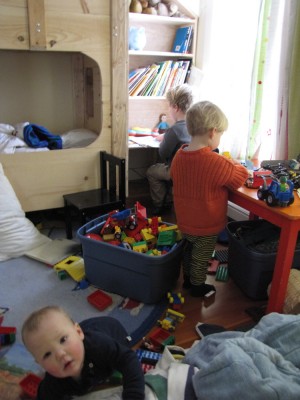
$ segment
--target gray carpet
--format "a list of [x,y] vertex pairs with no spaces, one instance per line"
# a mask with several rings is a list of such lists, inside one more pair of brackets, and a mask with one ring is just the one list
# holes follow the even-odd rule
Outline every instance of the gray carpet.
[[[6,307],[10,310],[4,314],[4,318],[3,325],[17,327],[17,340],[20,341],[19,333],[23,322],[27,315],[38,308],[52,304],[60,305],[71,315],[74,320],[79,322],[86,318],[104,315],[109,315],[118,319],[132,336],[135,342],[150,330],[165,308],[165,303],[154,305],[146,305],[142,303],[136,307],[131,309],[123,309],[121,306],[124,298],[116,294],[109,293],[113,300],[113,304],[103,311],[99,311],[87,301],[87,296],[97,289],[91,286],[83,290],[74,290],[76,283],[71,277],[61,281],[53,269],[39,262],[24,256],[17,259],[14,259],[0,263],[0,307]],[[137,332],[141,329],[140,333]]]
[[[52,304],[60,305],[69,313],[74,320],[79,322],[86,318],[105,315],[109,315],[119,320],[133,338],[133,344],[140,340],[154,325],[166,308],[166,302],[164,301],[156,305],[146,305],[142,303],[131,309],[122,308],[125,299],[117,294],[109,293],[113,300],[113,304],[101,312],[93,306],[87,301],[87,296],[97,289],[91,286],[83,290],[74,290],[76,283],[71,277],[61,281],[54,270],[43,263],[24,256],[16,259],[0,262],[0,307],[6,307],[10,310],[5,313],[2,325],[9,326],[15,326],[17,329],[17,342],[21,342],[20,335],[20,330],[23,322],[30,313],[40,307]],[[64,229],[51,228],[48,233],[48,236],[59,239],[64,237]]]

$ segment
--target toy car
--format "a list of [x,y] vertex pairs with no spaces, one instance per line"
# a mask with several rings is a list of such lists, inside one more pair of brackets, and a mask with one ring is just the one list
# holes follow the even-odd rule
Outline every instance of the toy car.
[[268,170],[261,170],[259,171],[254,171],[253,173],[253,177],[250,177],[246,180],[245,185],[246,187],[251,188],[257,189],[264,184],[263,178],[264,176],[267,180],[267,184],[270,184],[272,180],[272,171]]
[[167,309],[164,319],[158,321],[158,324],[161,328],[166,330],[167,331],[171,332],[175,331],[175,326],[176,328],[177,323],[183,322],[183,321],[185,317],[184,315],[176,311],[171,309]]
[[266,201],[267,205],[274,206],[278,205],[284,207],[291,205],[294,201],[294,197],[293,193],[294,185],[292,181],[285,179],[285,183],[283,188],[283,183],[276,180],[272,180],[271,184],[268,186],[264,178],[264,183],[262,187],[259,188],[257,193],[258,199]]

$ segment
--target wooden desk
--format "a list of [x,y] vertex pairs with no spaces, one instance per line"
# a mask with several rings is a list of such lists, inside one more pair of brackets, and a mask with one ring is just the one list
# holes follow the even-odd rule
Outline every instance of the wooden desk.
[[296,193],[294,203],[288,207],[270,207],[263,201],[257,199],[257,190],[243,187],[235,191],[230,192],[229,197],[229,201],[238,205],[249,211],[253,214],[262,218],[280,227],[281,231],[276,260],[272,283],[267,309],[267,313],[274,312],[282,312],[289,276],[295,250],[298,233],[300,230],[300,200]]

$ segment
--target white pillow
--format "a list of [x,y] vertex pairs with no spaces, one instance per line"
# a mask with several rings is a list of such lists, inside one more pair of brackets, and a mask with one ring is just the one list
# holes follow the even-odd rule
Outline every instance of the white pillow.
[[63,149],[74,148],[79,148],[88,146],[90,144],[95,141],[98,136],[99,135],[95,132],[87,129],[81,128],[77,129],[74,129],[66,132],[61,135],[62,140],[63,144]]
[[19,201],[9,181],[5,175],[1,163],[0,164],[0,261],[4,261],[9,259],[18,257],[23,255],[28,251],[34,248],[51,241],[48,237],[41,234],[28,218],[27,219]]

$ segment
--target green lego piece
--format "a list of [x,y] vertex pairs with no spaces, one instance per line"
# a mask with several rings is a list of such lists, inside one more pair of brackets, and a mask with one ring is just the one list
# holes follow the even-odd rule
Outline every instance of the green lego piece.
[[227,265],[220,264],[217,269],[215,279],[217,281],[221,281],[226,282],[229,278],[228,268]]
[[65,270],[61,270],[57,271],[57,274],[60,280],[62,280],[67,279],[68,275]]
[[173,245],[176,241],[176,237],[177,235],[175,231],[173,230],[167,230],[169,231],[164,231],[160,232],[158,237],[157,244],[159,246],[168,246]]

